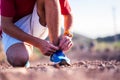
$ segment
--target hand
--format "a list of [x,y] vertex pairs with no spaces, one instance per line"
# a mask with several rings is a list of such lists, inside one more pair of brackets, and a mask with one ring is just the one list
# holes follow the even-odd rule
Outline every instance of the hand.
[[40,45],[37,46],[44,55],[49,56],[55,52],[57,52],[55,51],[60,49],[56,46],[55,46],[51,43],[45,40],[41,40],[38,44]]
[[66,36],[62,36],[60,40],[59,47],[61,50],[65,51],[69,50],[72,46],[73,45],[72,41],[72,37]]

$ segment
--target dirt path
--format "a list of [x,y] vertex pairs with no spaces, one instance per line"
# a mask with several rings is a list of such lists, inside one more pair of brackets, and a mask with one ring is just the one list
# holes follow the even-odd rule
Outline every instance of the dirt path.
[[63,67],[65,66],[60,67],[60,69],[53,67],[52,63],[42,63],[44,64],[37,63],[28,68],[14,68],[4,63],[1,63],[0,66],[0,80],[120,80],[120,62],[112,61],[78,61],[80,62],[72,63],[72,65],[68,67]]

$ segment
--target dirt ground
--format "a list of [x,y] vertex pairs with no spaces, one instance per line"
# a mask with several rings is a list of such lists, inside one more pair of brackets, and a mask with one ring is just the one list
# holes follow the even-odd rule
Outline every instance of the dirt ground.
[[49,62],[50,63],[46,62],[41,63],[39,62],[31,62],[31,66],[28,68],[14,68],[5,62],[1,62],[0,65],[0,80],[120,80],[120,62],[118,61],[113,60],[111,61],[92,60],[79,60],[81,61],[76,61],[71,63],[71,66],[66,66],[68,67],[63,66],[59,68],[55,68],[53,65],[53,63]]
[[53,65],[54,64],[49,61],[49,58],[43,58],[36,61],[33,60],[39,57],[32,57],[31,66],[28,68],[22,67],[24,68],[15,68],[9,65],[3,57],[3,54],[0,54],[1,55],[0,60],[0,80],[120,80],[120,51],[111,51],[107,50],[103,53],[104,52],[98,52],[98,50],[96,54],[94,51],[93,53],[87,52],[80,53],[79,51],[73,52],[68,53],[70,54],[65,54],[70,58],[71,62],[71,66],[62,66],[59,68],[54,67]]

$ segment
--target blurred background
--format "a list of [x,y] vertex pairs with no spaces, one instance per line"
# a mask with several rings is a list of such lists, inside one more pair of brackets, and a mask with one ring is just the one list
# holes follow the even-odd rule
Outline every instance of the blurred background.
[[[73,15],[74,15],[74,20],[73,35],[74,33],[73,41],[74,45],[73,46],[69,51],[65,52],[68,57],[73,61],[86,59],[95,60],[115,60],[120,61],[120,0],[69,0],[69,2],[71,6]],[[48,57],[43,56],[37,48],[34,48],[33,56],[29,59],[32,61],[35,61],[49,59]],[[0,62],[2,62],[6,61],[6,58],[3,51],[3,46],[0,37]]]

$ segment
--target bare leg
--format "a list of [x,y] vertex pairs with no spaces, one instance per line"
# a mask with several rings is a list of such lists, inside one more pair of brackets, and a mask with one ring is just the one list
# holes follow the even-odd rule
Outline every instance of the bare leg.
[[14,67],[24,67],[26,63],[29,59],[29,54],[31,50],[31,47],[27,46],[29,45],[25,45],[22,43],[17,43],[19,44],[15,44],[10,47],[7,51],[6,54],[8,62]]
[[60,7],[59,0],[45,0],[45,6],[46,18],[46,22],[49,29],[49,35],[51,42],[53,42],[54,45],[58,45],[59,43],[60,28],[60,13],[61,15],[60,11]]
[[42,23],[45,24],[43,23],[47,24],[49,31],[49,36],[50,40],[54,45],[58,46],[59,42],[60,28],[60,13],[61,15],[60,11],[60,7],[59,0],[37,0],[37,2],[38,6],[37,4],[38,11],[38,15],[39,15],[41,20],[40,21],[42,25]]

